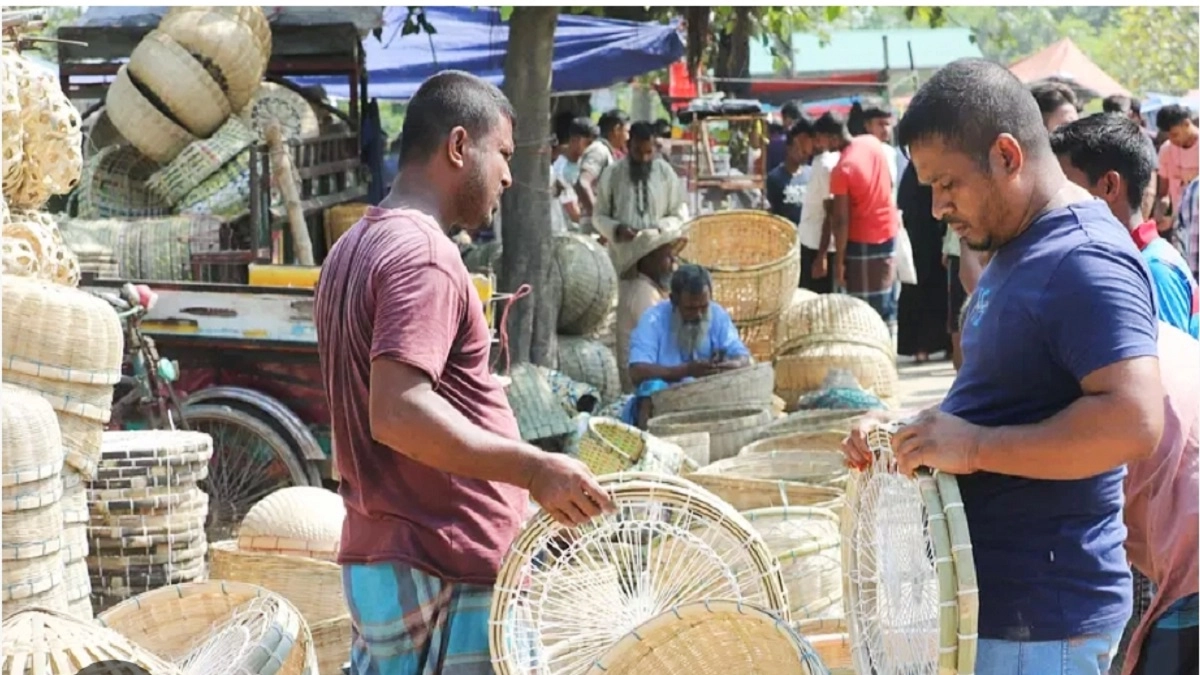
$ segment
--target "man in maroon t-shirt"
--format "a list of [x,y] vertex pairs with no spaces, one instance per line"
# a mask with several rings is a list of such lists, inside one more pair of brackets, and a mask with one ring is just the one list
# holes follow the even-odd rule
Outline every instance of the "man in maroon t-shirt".
[[545,453],[522,442],[503,389],[487,368],[490,337],[480,300],[448,232],[453,226],[475,231],[486,224],[511,180],[508,162],[514,150],[512,106],[496,87],[466,73],[445,70],[426,81],[411,100],[402,132],[401,169],[387,198],[340,239],[325,261],[317,289],[315,315],[323,380],[330,406],[340,488],[346,507],[339,561],[354,628],[351,663],[354,675],[491,674],[487,618],[498,567],[526,515],[530,496],[560,522],[577,526],[612,506],[583,463],[562,455]]

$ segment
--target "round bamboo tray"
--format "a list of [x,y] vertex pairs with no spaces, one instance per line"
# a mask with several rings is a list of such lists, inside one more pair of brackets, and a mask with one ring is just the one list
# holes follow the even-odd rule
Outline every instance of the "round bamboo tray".
[[211,580],[226,580],[257,585],[282,596],[294,605],[311,628],[319,673],[337,673],[350,652],[351,620],[342,589],[342,570],[337,563],[298,556],[242,551],[234,540],[211,544],[209,575]]
[[557,329],[561,335],[589,335],[601,327],[612,310],[617,297],[618,279],[607,250],[590,237],[579,235],[564,235],[555,237],[553,254],[562,291]]
[[563,335],[557,338],[558,370],[575,381],[592,385],[599,391],[602,405],[620,398],[621,390],[616,358],[611,350],[595,339]]
[[78,675],[82,669],[94,664],[106,664],[105,675],[179,675],[179,670],[172,664],[144,649],[114,631],[68,615],[64,612],[28,609],[6,618],[1,631],[3,646],[3,664],[0,669],[6,675],[16,675],[24,673],[39,675]]
[[202,63],[220,85],[235,113],[242,111],[259,88],[271,54],[272,39],[268,21],[259,6],[181,6],[171,8],[161,19],[157,29],[166,33]]
[[370,205],[363,203],[354,202],[335,205],[327,209],[324,213],[324,227],[327,249],[331,249],[336,241],[363,218]]
[[222,125],[231,113],[229,101],[210,73],[182,46],[161,30],[153,30],[138,43],[128,61],[129,75],[153,94],[172,119],[198,138],[207,138]]
[[655,416],[691,411],[699,409],[746,407],[769,408],[772,404],[775,372],[769,363],[756,363],[747,367],[719,373],[672,386],[652,395],[653,412]]
[[[258,598],[269,598],[275,613],[270,618],[274,636],[282,636],[292,646],[281,654],[283,662],[278,675],[300,675],[311,672],[316,662],[309,628],[300,615],[286,599],[258,586],[227,581],[178,584],[144,593],[111,608],[96,617],[97,624],[116,631],[144,649],[166,660],[178,663],[210,636],[212,628],[232,618],[239,608]],[[284,650],[270,649],[277,654]]]
[[877,348],[895,358],[891,334],[886,324],[875,310],[866,301],[844,294],[825,294],[802,299],[798,302],[793,301],[779,319],[779,326],[776,336],[776,353],[783,354],[810,345],[851,341]]
[[302,556],[319,560],[335,561],[339,549],[345,510],[344,502],[337,493],[321,488],[305,486],[297,486],[278,490],[250,507],[239,528],[238,546],[243,552],[278,553]]
[[707,475],[723,475],[776,481],[781,480],[843,488],[847,475],[847,469],[844,456],[840,451],[802,450],[787,450],[750,453],[727,458],[710,464],[696,473]]
[[753,442],[743,447],[738,456],[754,455],[762,453],[768,453],[798,451],[817,451],[829,453],[840,453],[843,443],[848,433],[837,430],[827,431],[805,431],[764,438]]
[[873,346],[849,342],[814,344],[777,355],[775,360],[776,392],[792,409],[803,394],[821,389],[830,370],[836,369],[847,370],[853,375],[862,388],[885,400],[892,399],[898,394],[899,378],[895,363],[890,354]]
[[677,435],[660,437],[662,441],[675,445],[681,448],[686,456],[690,459],[700,468],[710,463],[710,435],[706,432],[695,432]]
[[195,141],[196,137],[159,110],[154,103],[145,97],[134,83],[125,64],[119,70],[117,76],[108,89],[105,102],[107,115],[121,136],[148,158],[160,164],[169,163],[189,144]]
[[57,477],[60,473],[63,460],[62,440],[56,415],[51,405],[35,392],[4,382],[0,391],[2,441],[0,483],[6,491],[10,486]]
[[799,244],[795,226],[785,219],[762,211],[734,210],[698,216],[685,225],[688,242],[680,256],[685,261],[703,266],[711,272],[713,283],[713,300],[726,309],[735,321],[744,322],[758,321],[774,317],[789,303],[800,278]]
[[589,417],[586,429],[579,442],[578,458],[590,468],[594,474],[601,475],[632,470],[671,474],[678,474],[683,466],[685,455],[680,448],[650,434],[614,419],[599,417]]
[[304,139],[316,137],[320,134],[319,120],[312,106],[305,97],[285,86],[271,82],[264,82],[258,89],[250,101],[242,110],[239,115],[244,124],[257,134],[260,140],[266,141],[266,130],[271,123],[278,123],[284,139]]
[[169,205],[177,204],[223,166],[251,145],[257,138],[237,117],[229,117],[210,137],[199,140],[189,145],[170,163],[150,175],[145,185]]
[[517,675],[550,667],[550,672],[582,672],[632,628],[680,603],[725,598],[762,607],[786,619],[788,603],[777,561],[742,517],[708,493],[679,478],[633,473],[602,476],[599,480],[619,508],[577,528],[565,529],[540,510],[527,522],[502,562],[491,605],[489,642],[497,675]]
[[710,675],[787,673],[798,675],[822,675],[826,672],[812,646],[785,622],[768,612],[725,600],[712,600],[680,605],[658,615],[633,629],[605,652],[587,671],[587,675]]
[[89,385],[111,385],[120,380],[123,353],[123,332],[117,314],[107,302],[90,293],[50,283],[5,276],[2,281],[2,328],[4,351],[4,369],[42,379]]
[[715,408],[657,415],[648,421],[648,430],[656,436],[666,436],[707,431],[710,435],[710,460],[715,461],[736,455],[743,445],[753,438],[759,429],[771,420],[771,412],[765,407],[741,407],[737,408]]

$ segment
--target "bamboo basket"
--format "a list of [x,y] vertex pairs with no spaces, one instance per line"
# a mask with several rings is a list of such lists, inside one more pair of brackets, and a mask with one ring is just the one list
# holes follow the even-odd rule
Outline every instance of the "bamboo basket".
[[2,409],[0,462],[2,466],[2,477],[0,483],[6,491],[11,486],[58,477],[64,458],[61,434],[55,413],[50,404],[34,392],[8,383],[3,383],[0,396],[0,405]]
[[271,54],[272,40],[269,24],[261,8],[257,6],[182,6],[171,8],[161,19],[157,29],[166,33],[198,59],[219,83],[235,113],[242,111],[259,88]]
[[562,235],[554,238],[554,256],[562,294],[557,329],[561,335],[590,335],[600,327],[612,310],[617,296],[618,280],[607,250],[589,237],[578,235]]
[[322,673],[338,673],[349,655],[351,636],[351,619],[342,588],[342,569],[334,562],[291,555],[242,551],[235,540],[213,543],[210,548],[210,580],[226,580],[257,585],[282,596],[295,606],[311,629],[318,669]]
[[149,181],[161,168],[160,164],[144,156],[133,146],[123,142],[109,145],[89,156],[84,168],[76,195],[78,206],[78,216],[82,221],[108,218],[139,218],[169,214],[172,206],[150,187]]
[[739,456],[755,455],[763,453],[772,453],[796,451],[818,451],[826,453],[840,453],[843,442],[847,436],[847,432],[832,429],[825,431],[805,431],[767,437],[748,444],[740,451]]
[[6,675],[30,674],[35,675],[77,675],[92,664],[105,664],[104,674],[112,675],[181,675],[175,666],[130,641],[116,632],[59,611],[29,609],[13,615],[6,619],[0,632],[3,644],[3,665],[0,669]]
[[178,663],[210,636],[212,629],[230,619],[239,608],[258,597],[271,597],[278,612],[271,618],[275,635],[280,635],[293,644],[284,659],[278,675],[306,675],[312,673],[316,662],[309,628],[300,615],[287,600],[260,587],[249,584],[224,581],[220,582],[196,582],[168,586],[141,594],[111,608],[97,616],[96,622],[123,635],[137,645],[163,659]]
[[4,124],[13,124],[19,138],[8,138],[10,151],[16,143],[21,145],[19,156],[4,158],[17,160],[11,168],[6,163],[3,189],[6,203],[13,208],[39,209],[54,195],[68,193],[79,179],[82,157],[81,121],[78,113],[52,74],[13,51],[5,50],[3,57],[6,73],[6,86],[12,86],[12,95],[6,96],[7,115]]
[[881,399],[893,399],[899,392],[899,378],[895,363],[890,353],[866,344],[844,341],[835,343],[814,344],[777,355],[775,362],[776,382],[776,393],[788,403],[789,408],[794,407],[802,394],[821,389],[830,370],[839,369],[849,371],[863,388]]
[[662,441],[675,445],[681,448],[686,456],[690,459],[700,468],[710,463],[710,435],[706,432],[695,432],[671,436],[664,436],[660,437]]
[[295,486],[277,490],[252,506],[243,519],[239,529],[238,548],[244,552],[285,554],[332,562],[336,560],[340,544],[345,508],[343,500],[337,493],[322,488],[306,486]]
[[652,618],[632,630],[611,647],[587,670],[587,675],[603,675],[617,673],[624,675],[720,675],[759,673],[785,673],[797,675],[824,675],[826,669],[810,644],[786,623],[767,611],[725,600],[712,600],[677,606]]
[[692,411],[700,409],[744,407],[770,408],[772,401],[775,376],[770,363],[756,363],[747,367],[719,373],[672,386],[652,395],[653,412],[655,416]]
[[760,321],[774,317],[789,303],[800,278],[799,244],[795,226],[785,219],[762,211],[735,210],[698,216],[685,225],[688,242],[680,254],[683,260],[703,266],[711,272],[713,283],[713,300],[726,309],[734,320],[740,322]]
[[735,408],[710,408],[655,416],[648,421],[649,432],[657,436],[668,436],[699,432],[708,432],[710,436],[710,460],[715,461],[736,455],[743,445],[753,438],[760,428],[771,420],[771,411],[765,407],[739,407]]
[[535,366],[528,364],[519,364],[513,367],[508,374],[511,381],[505,388],[506,397],[517,420],[522,440],[533,441],[570,435],[574,428],[570,418],[554,393],[545,375]]
[[135,85],[128,70],[128,64],[119,69],[117,76],[108,89],[105,102],[107,115],[120,134],[143,155],[160,164],[168,163],[197,138],[159,110]]
[[806,484],[794,481],[756,479],[725,475],[692,473],[685,477],[713,493],[740,511],[774,507],[811,506],[839,509],[837,502],[844,495],[842,490],[832,487]]
[[839,616],[842,612],[842,579],[839,516],[831,509],[808,507],[778,507],[747,511],[742,514],[756,529],[773,552],[779,557],[785,581],[788,586],[793,618],[803,618]]
[[602,405],[619,399],[621,390],[616,358],[611,350],[595,339],[563,335],[557,338],[558,370],[575,381],[591,385],[599,391]]
[[329,208],[324,212],[324,232],[327,250],[331,250],[335,242],[364,217],[370,205],[358,202],[350,202],[336,205]]
[[633,470],[657,473],[677,474],[681,471],[686,456],[680,448],[650,434],[616,420],[602,417],[589,417],[587,424],[587,429],[579,441],[579,458],[597,475]]
[[707,475],[722,475],[776,481],[781,480],[843,488],[847,474],[847,470],[843,454],[838,451],[804,450],[758,452],[731,457],[712,463],[696,472]]
[[150,175],[146,185],[166,203],[172,205],[177,204],[223,166],[255,142],[255,135],[236,117],[230,117],[211,136],[192,143],[168,164]]
[[868,410],[834,409],[829,410],[815,409],[813,410],[801,410],[792,412],[761,429],[755,440],[793,434],[803,432],[835,432],[848,435],[853,424],[857,419],[868,412]]
[[[502,562],[491,604],[489,641],[496,675],[514,675],[549,666],[553,672],[581,672],[627,631],[682,602],[724,598],[764,608],[787,619],[788,603],[777,561],[749,524],[726,504],[681,478],[626,472],[598,478],[619,509],[603,515],[578,528],[566,529],[540,509],[525,525]],[[603,583],[608,574],[555,575],[572,564],[616,565],[625,584],[635,584],[626,592],[602,594],[602,586],[595,586],[597,602],[554,603],[562,583]],[[573,648],[552,652],[541,638],[548,629]],[[689,555],[640,555],[647,545]],[[571,642],[571,635],[589,639]]]
[[129,75],[155,96],[172,119],[198,138],[207,138],[222,125],[231,113],[229,102],[218,84],[200,62],[165,32],[153,29],[135,46],[128,63]]
[[776,340],[776,353],[783,354],[811,345],[852,341],[863,345],[875,347],[895,358],[891,334],[886,324],[875,310],[866,301],[844,294],[824,294],[816,297],[802,299],[798,302],[793,301],[780,317]]
[[762,363],[771,363],[775,353],[775,336],[778,324],[778,316],[765,319],[747,322],[735,321],[735,326],[743,343],[755,361]]

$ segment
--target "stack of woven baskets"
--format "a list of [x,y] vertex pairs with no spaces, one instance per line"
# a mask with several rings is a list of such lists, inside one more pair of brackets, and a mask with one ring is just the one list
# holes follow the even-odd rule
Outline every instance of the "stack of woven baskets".
[[832,370],[848,371],[861,387],[889,404],[893,404],[898,393],[898,376],[890,331],[877,313],[865,301],[845,295],[831,294],[813,298],[801,297],[790,305],[779,320],[774,361],[776,376],[776,392],[792,411],[803,394],[819,390]]
[[199,432],[179,431],[105,431],[98,469],[87,490],[91,505],[88,535],[90,546],[87,563],[94,604],[102,610],[137,594],[177,582],[203,579],[206,571],[205,556],[208,550],[204,528],[208,510],[208,497],[196,484],[207,477],[208,463],[213,453],[211,436]]
[[351,618],[342,590],[341,569],[335,561],[341,534],[344,507],[341,498],[335,493],[317,487],[292,487],[278,490],[252,507],[241,524],[237,540],[218,542],[211,545],[210,579],[235,581],[261,586],[284,597],[297,609],[309,626],[320,673],[338,673],[348,656],[351,636]]
[[48,72],[12,51],[5,49],[0,54],[0,74],[3,102],[1,127],[3,158],[3,199],[0,203],[3,271],[7,275],[33,277],[71,286],[78,285],[79,263],[63,242],[52,219],[41,211],[51,196],[68,193],[79,180],[82,166],[80,121],[79,115]]
[[751,354],[759,361],[769,362],[773,355],[777,318],[790,301],[800,279],[799,242],[794,225],[787,220],[762,211],[734,210],[698,216],[686,225],[688,242],[681,254],[682,260],[708,268],[713,280],[713,300],[728,311]]

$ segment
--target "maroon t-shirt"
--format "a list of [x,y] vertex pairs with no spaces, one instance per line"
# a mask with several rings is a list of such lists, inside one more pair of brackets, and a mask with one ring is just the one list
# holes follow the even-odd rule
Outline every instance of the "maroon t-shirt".
[[423,370],[434,383],[434,390],[475,425],[516,440],[519,430],[501,385],[488,373],[490,335],[480,300],[457,249],[432,218],[418,211],[370,208],[362,220],[340,238],[325,261],[316,291],[315,319],[324,385],[329,401],[340,488],[346,508],[339,563],[402,562],[451,582],[494,584],[501,559],[518,532],[529,499],[525,490],[509,485],[451,475],[415,461],[373,440],[369,424],[370,363],[376,358],[392,359]]

